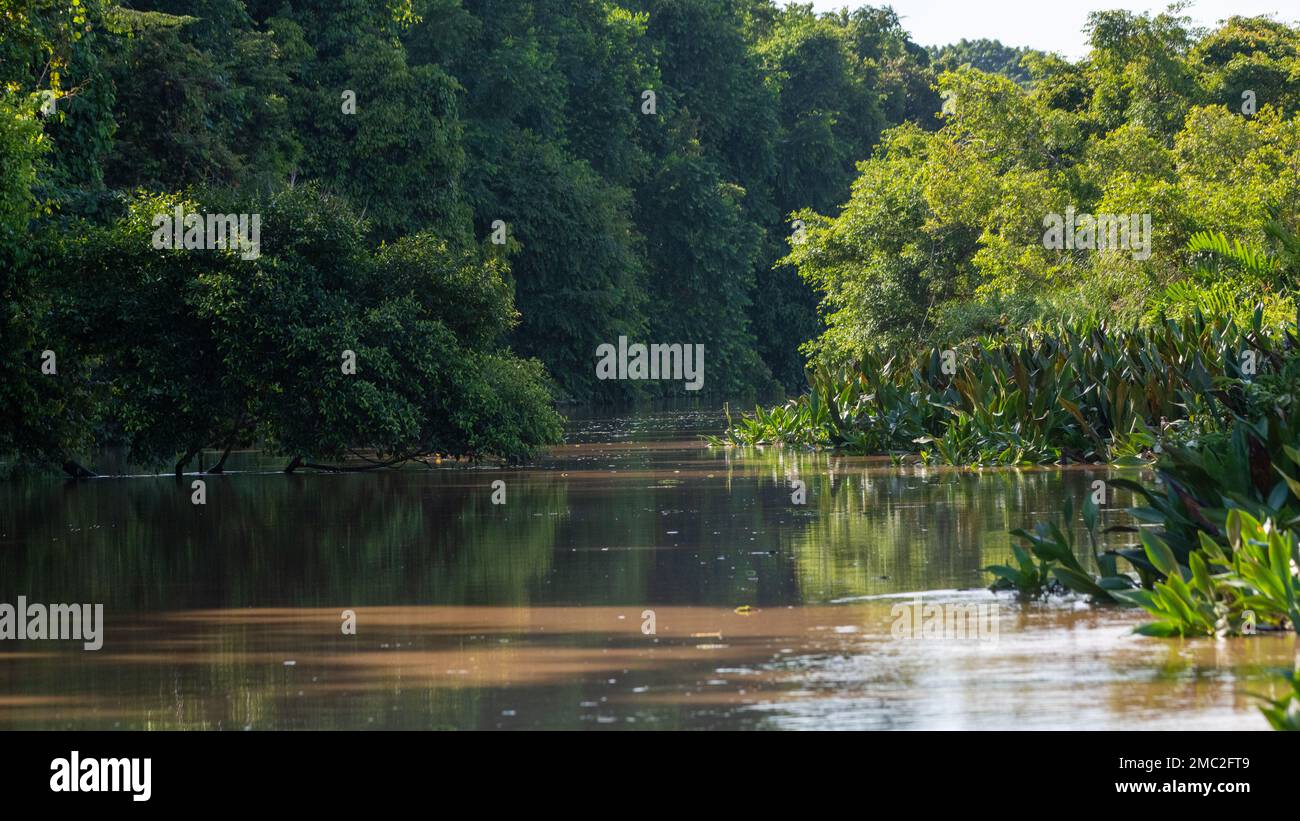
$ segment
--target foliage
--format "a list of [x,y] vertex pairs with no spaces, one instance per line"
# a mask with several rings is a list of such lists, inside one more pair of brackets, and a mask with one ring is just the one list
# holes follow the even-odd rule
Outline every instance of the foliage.
[[1259,709],[1275,731],[1300,731],[1300,675],[1295,671],[1289,671],[1283,677],[1284,685],[1290,688],[1291,692],[1285,693],[1280,699],[1271,699],[1264,696],[1258,696],[1266,702]]
[[[998,578],[994,588],[1015,588],[1026,594],[1040,594],[1049,570],[1066,587],[1104,601],[1117,601],[1141,606],[1157,619],[1138,628],[1139,633],[1157,636],[1215,636],[1248,634],[1258,630],[1296,630],[1300,625],[1300,483],[1300,435],[1281,406],[1253,422],[1238,419],[1227,437],[1210,437],[1196,448],[1170,447],[1161,459],[1156,489],[1122,478],[1109,480],[1112,487],[1132,490],[1147,502],[1128,511],[1140,525],[1140,545],[1095,554],[1101,577],[1093,577],[1074,561],[1073,545],[1056,525],[1039,522],[1033,534],[1013,530],[1045,562],[1036,575],[1008,567],[989,568]],[[1116,559],[1126,559],[1142,589],[1132,589],[1135,579],[1116,573]],[[1095,532],[1096,508],[1085,507],[1084,519],[1090,533]],[[1071,515],[1068,502],[1063,518],[1068,531]]]
[[1173,281],[1151,299],[1146,314],[1147,321],[1160,321],[1171,317],[1178,318],[1198,309],[1205,313],[1232,317],[1237,321],[1246,321],[1254,305],[1263,305],[1266,323],[1275,324],[1289,316],[1295,309],[1294,296],[1300,270],[1300,237],[1287,225],[1277,205],[1269,205],[1264,208],[1267,217],[1262,227],[1269,247],[1248,245],[1237,239],[1230,240],[1223,231],[1199,231],[1189,238],[1186,249],[1192,255],[1193,269],[1186,278]]
[[[368,247],[366,226],[340,201],[309,186],[249,201],[214,192],[202,203],[144,194],[131,201],[123,218],[106,227],[78,226],[66,265],[49,276],[61,298],[56,315],[80,357],[93,364],[95,381],[108,393],[100,408],[100,427],[123,438],[138,461],[156,464],[180,453],[179,471],[200,448],[258,442],[275,453],[330,461],[361,452],[386,463],[427,454],[528,458],[560,435],[539,368],[499,350],[499,341],[516,319],[501,264],[427,235],[415,235],[375,250]],[[170,213],[178,203],[191,211],[259,214],[263,221],[261,256],[247,261],[236,251],[154,250],[150,244],[153,215]],[[356,375],[343,372],[344,351],[356,352]],[[100,284],[111,274],[119,287],[105,290]]]
[[[1272,521],[1260,522],[1239,510],[1232,510],[1227,517],[1229,552],[1203,532],[1199,533],[1201,548],[1188,554],[1185,566],[1158,536],[1142,533],[1147,565],[1157,571],[1162,580],[1150,582],[1150,590],[1118,591],[1115,597],[1144,608],[1158,620],[1137,627],[1139,633],[1156,636],[1216,636],[1249,633],[1258,627],[1268,629],[1294,629],[1300,622],[1300,601],[1296,596],[1295,562],[1297,537],[1291,530],[1280,530]],[[1145,568],[1144,576],[1150,577],[1151,571]]]
[[46,299],[36,280],[44,249],[33,244],[28,227],[46,207],[33,192],[48,144],[42,133],[34,103],[6,90],[0,93],[0,369],[6,374],[0,382],[0,453],[19,451],[44,459],[58,458],[63,440],[77,441],[84,431],[84,405],[70,386],[76,379],[65,358],[64,379],[41,372],[44,351],[57,348],[43,319]]
[[114,110],[150,114],[121,118],[116,122],[112,149],[105,161],[105,183],[112,188],[142,186],[157,190],[176,190],[193,185],[219,185],[265,191],[289,176],[301,157],[300,137],[293,133],[289,120],[291,81],[271,36],[252,30],[246,15],[230,16],[229,27],[212,34],[193,17],[160,16],[162,21],[136,26],[129,37],[114,38],[105,54],[105,79],[112,84]]
[[[416,411],[330,410],[328,382],[310,386],[303,371],[262,375],[321,393],[288,421],[263,428],[241,423],[249,404],[211,357],[213,317],[196,313],[194,277],[235,278],[214,257],[159,270],[155,254],[123,245],[139,238],[139,202],[289,202],[303,186],[361,220],[364,246],[398,248],[408,239],[434,255],[477,246],[520,310],[503,335],[466,341],[480,388],[470,398],[507,415],[501,401],[517,387],[530,408],[542,372],[507,359],[502,344],[541,362],[558,396],[579,401],[681,391],[675,383],[598,382],[591,359],[598,345],[625,336],[647,342],[702,344],[708,351],[707,392],[740,394],[802,379],[798,345],[819,332],[814,295],[789,266],[775,267],[796,208],[833,205],[884,128],[906,120],[930,125],[936,104],[928,58],[886,8],[819,14],[762,0],[592,0],[563,4],[493,0],[330,0],[142,0],[124,8],[98,1],[11,0],[0,7],[0,85],[3,89],[5,309],[0,335],[13,378],[4,387],[0,453],[46,463],[125,437],[148,460],[183,458],[198,441],[248,440],[293,451],[310,443],[295,425],[361,423],[356,446],[386,447],[419,438]],[[142,369],[121,374],[134,399],[119,404],[112,382],[128,359],[94,339],[92,322],[120,323],[126,315],[142,321],[142,334],[169,349],[152,355],[128,343]],[[124,316],[111,317],[105,296],[68,273],[100,267],[91,239],[141,267],[118,272]],[[295,309],[341,322],[325,291],[285,286],[274,298],[300,300]],[[533,431],[498,441],[507,452],[527,452],[551,424],[544,413]],[[64,355],[58,379],[37,379],[36,359],[46,348]],[[398,334],[396,303],[364,305]],[[177,300],[173,317],[147,314],[159,299]],[[333,344],[335,334],[321,329],[295,344]],[[656,110],[641,110],[645,91],[657,94]],[[298,266],[277,257],[250,267]],[[499,225],[507,242],[487,244]]]
[[[1263,301],[1270,318],[1294,313],[1294,274],[1256,266],[1253,276],[1187,276],[1188,263],[1206,263],[1209,238],[1234,238],[1227,245],[1283,259],[1281,235],[1293,238],[1300,202],[1300,124],[1295,104],[1300,30],[1262,18],[1234,18],[1211,34],[1196,34],[1175,12],[1147,16],[1107,10],[1090,18],[1091,54],[1076,64],[1037,54],[1024,55],[1027,82],[980,70],[978,60],[936,57],[937,86],[943,98],[942,127],[932,133],[906,124],[885,132],[873,154],[861,164],[849,197],[834,208],[806,207],[796,215],[809,227],[806,238],[791,240],[786,262],[819,294],[827,330],[803,350],[821,361],[845,364],[870,351],[895,351],[919,338],[944,348],[995,330],[1068,315],[1151,323],[1229,304],[1253,306]],[[1150,247],[1097,250],[1044,247],[1045,218],[1074,214],[1150,215]],[[1261,79],[1261,86],[1235,85],[1230,99],[1222,73]],[[1255,90],[1257,110],[1243,114],[1242,88]],[[1269,214],[1261,213],[1261,203],[1276,204]]]
[[[1061,387],[1084,420],[1054,399],[1041,423],[1001,424],[1039,401],[1004,389],[1006,379],[972,371],[966,384],[908,388],[915,340],[939,350],[997,347],[986,338],[1072,315],[1082,325],[1162,327],[1224,312],[1243,328],[1262,302],[1264,327],[1292,314],[1300,134],[1296,124],[1297,29],[1265,18],[1232,18],[1210,33],[1193,31],[1178,13],[1099,12],[1089,20],[1092,54],[1081,62],[970,40],[930,53],[911,41],[893,10],[869,7],[825,13],[763,0],[589,0],[560,4],[513,0],[143,0],[123,9],[100,1],[11,0],[0,33],[0,84],[5,88],[6,252],[28,259],[7,272],[3,336],[24,375],[7,384],[0,447],[46,461],[120,434],[90,380],[96,357],[77,351],[57,383],[30,379],[33,357],[87,332],[78,317],[102,315],[91,290],[58,274],[68,252],[85,262],[85,242],[67,232],[121,231],[124,195],[249,203],[309,185],[361,219],[368,249],[414,237],[454,250],[482,246],[520,312],[504,343],[541,363],[567,399],[622,399],[681,387],[595,380],[594,347],[622,336],[706,346],[709,392],[734,393],[802,385],[806,347],[822,385],[803,422],[781,421],[806,441],[875,450],[924,445],[934,458],[1009,462],[1136,455],[1158,434],[1162,415],[1194,434],[1222,400],[1184,406],[1104,418]],[[1152,214],[1151,257],[1042,248],[1042,217],[1071,205],[1080,211]],[[874,421],[862,408],[842,417],[855,362],[900,361],[881,389],[900,394]],[[184,407],[183,384],[205,398],[229,393],[196,368],[142,387]],[[30,437],[53,407],[69,424],[38,441]],[[140,431],[158,430],[157,458],[184,438],[140,420]],[[493,362],[502,340],[477,340],[470,360]],[[381,423],[393,442],[413,432],[411,416]],[[1241,84],[1257,92],[1258,111],[1242,115]],[[121,274],[145,295],[153,282],[144,270]],[[486,244],[498,224],[508,229],[505,245]],[[45,299],[74,324],[57,327]],[[656,93],[656,110],[642,111],[645,91]],[[70,290],[35,292],[36,280]],[[52,116],[31,114],[52,99]]]
[[[1231,474],[1215,475],[1222,507],[1203,506],[1176,477],[1195,472],[1184,455],[1175,455],[1160,473],[1170,501],[1160,500],[1141,486],[1125,480],[1111,480],[1112,486],[1132,488],[1147,496],[1154,506],[1133,508],[1128,512],[1140,522],[1164,524],[1162,531],[1139,530],[1141,546],[1097,553],[1097,509],[1089,499],[1083,517],[1092,541],[1097,575],[1081,566],[1073,542],[1066,534],[1072,525],[1071,503],[1067,502],[1059,524],[1039,521],[1033,533],[1013,529],[1012,534],[1030,548],[1012,547],[1018,566],[997,565],[985,568],[996,577],[993,590],[1010,589],[1029,597],[1052,592],[1050,581],[1098,601],[1141,606],[1156,619],[1137,628],[1137,632],[1155,637],[1248,635],[1258,630],[1295,630],[1300,623],[1300,535],[1293,529],[1296,518],[1286,511],[1262,521],[1232,502],[1243,499],[1233,486],[1242,479]],[[1300,483],[1282,473],[1281,487],[1291,506],[1300,504]],[[1137,576],[1117,570],[1120,557],[1127,561]],[[1288,445],[1294,466],[1300,453]],[[1279,499],[1268,500],[1275,509],[1283,504]]]
[[1021,84],[1028,84],[1031,79],[1030,73],[1022,64],[1022,59],[1034,50],[1007,46],[995,39],[962,39],[958,42],[941,47],[930,47],[931,60],[938,71],[955,70],[967,65],[986,73],[1003,75]]
[[1225,429],[1234,413],[1246,413],[1246,362],[1257,362],[1259,375],[1282,368],[1286,346],[1296,344],[1295,333],[1265,326],[1258,311],[1246,325],[1197,313],[1180,321],[1170,320],[1158,326],[1127,329],[1066,323],[984,338],[956,349],[920,348],[890,357],[868,352],[853,366],[814,365],[809,372],[809,392],[771,412],[759,411],[732,426],[727,435],[731,444],[791,444],[835,447],[857,452],[920,451],[921,457],[953,464],[1116,460],[1155,446],[1157,437],[1184,438]]
[[1085,503],[1083,517],[1090,539],[1094,560],[1101,572],[1096,577],[1079,562],[1073,538],[1069,535],[1073,517],[1073,503],[1067,500],[1058,523],[1038,521],[1033,532],[1017,529],[1010,532],[1025,545],[1011,545],[1017,566],[993,565],[985,569],[996,577],[992,590],[1014,590],[1023,596],[1036,597],[1066,589],[1101,600],[1109,600],[1136,585],[1129,576],[1119,572],[1114,553],[1099,553],[1097,538],[1097,507],[1090,497]]
[[[1170,565],[1188,571],[1179,573],[1198,583],[1190,589],[1157,590],[1163,597],[1132,599],[1157,614],[1161,621],[1144,629],[1155,634],[1240,631],[1243,611],[1251,611],[1261,625],[1294,629],[1300,622],[1300,601],[1296,597],[1297,526],[1300,522],[1300,449],[1300,437],[1280,408],[1254,423],[1238,421],[1227,439],[1214,440],[1198,449],[1171,448],[1159,472],[1162,495],[1125,480],[1116,480],[1113,484],[1137,490],[1149,504],[1131,511],[1137,520],[1159,526],[1157,531],[1143,534],[1144,550],[1119,550],[1145,579],[1169,574]],[[1170,596],[1177,596],[1182,604],[1170,606]]]

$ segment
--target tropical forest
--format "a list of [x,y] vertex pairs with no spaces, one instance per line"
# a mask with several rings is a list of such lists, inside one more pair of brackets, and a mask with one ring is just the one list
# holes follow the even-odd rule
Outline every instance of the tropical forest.
[[[974,26],[955,38],[918,4],[700,0],[0,0],[0,729],[1111,729],[1300,730],[1300,21],[1186,2],[1155,11],[1084,3],[1069,53],[1051,39]],[[61,602],[88,602],[74,633],[53,616]]]

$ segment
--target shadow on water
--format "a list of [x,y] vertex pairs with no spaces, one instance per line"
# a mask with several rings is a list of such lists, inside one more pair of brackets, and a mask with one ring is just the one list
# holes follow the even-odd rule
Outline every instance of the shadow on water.
[[[1129,633],[1139,614],[1062,603],[1025,605],[987,593],[984,566],[1009,556],[1008,529],[1054,514],[1068,495],[1079,505],[1105,471],[1070,469],[977,472],[893,467],[886,461],[818,453],[709,450],[697,437],[721,428],[719,413],[681,410],[574,419],[566,443],[541,462],[523,469],[447,466],[357,475],[280,475],[254,453],[231,460],[236,472],[207,478],[207,505],[191,504],[191,476],[0,483],[0,602],[103,602],[107,621],[103,650],[85,653],[76,642],[6,641],[0,644],[0,727],[259,728],[288,727],[1048,727],[1139,726],[1264,727],[1240,685],[1294,659],[1294,637],[1220,643],[1142,639]],[[929,603],[978,602],[993,608],[997,631],[992,639],[918,640],[892,636],[898,605],[923,590]],[[356,612],[356,635],[341,632],[341,611]],[[505,481],[505,504],[492,504],[492,482]],[[805,483],[806,501],[797,505],[795,480]]]

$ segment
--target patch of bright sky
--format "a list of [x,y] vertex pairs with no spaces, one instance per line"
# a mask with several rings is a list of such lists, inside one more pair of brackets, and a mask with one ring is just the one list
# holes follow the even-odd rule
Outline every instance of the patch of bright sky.
[[[1007,45],[1057,52],[1074,60],[1086,56],[1088,48],[1083,29],[1090,11],[1119,8],[1135,12],[1157,12],[1165,9],[1167,2],[1133,2],[1129,0],[1088,0],[1071,3],[1049,3],[1042,0],[875,0],[812,0],[814,6],[821,11],[864,5],[891,5],[900,16],[913,41],[923,45],[943,45],[965,39],[996,39]],[[1194,25],[1212,27],[1219,21],[1234,15],[1247,16],[1270,14],[1283,21],[1294,24],[1300,13],[1293,0],[1197,0],[1182,13],[1192,18]]]

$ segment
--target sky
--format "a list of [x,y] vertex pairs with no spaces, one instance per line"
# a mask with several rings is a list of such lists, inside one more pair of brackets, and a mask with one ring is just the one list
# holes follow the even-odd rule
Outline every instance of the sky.
[[[818,11],[865,5],[891,5],[900,16],[913,41],[923,45],[943,45],[962,39],[997,39],[1010,46],[1025,46],[1047,51],[1055,51],[1075,60],[1087,55],[1087,42],[1082,30],[1090,11],[1121,8],[1136,12],[1164,10],[1168,2],[1134,2],[1130,0],[1088,0],[1067,3],[1038,0],[811,0]],[[1210,26],[1232,15],[1249,16],[1272,13],[1280,19],[1293,23],[1300,17],[1300,5],[1294,0],[1196,0],[1185,12],[1197,25]]]

